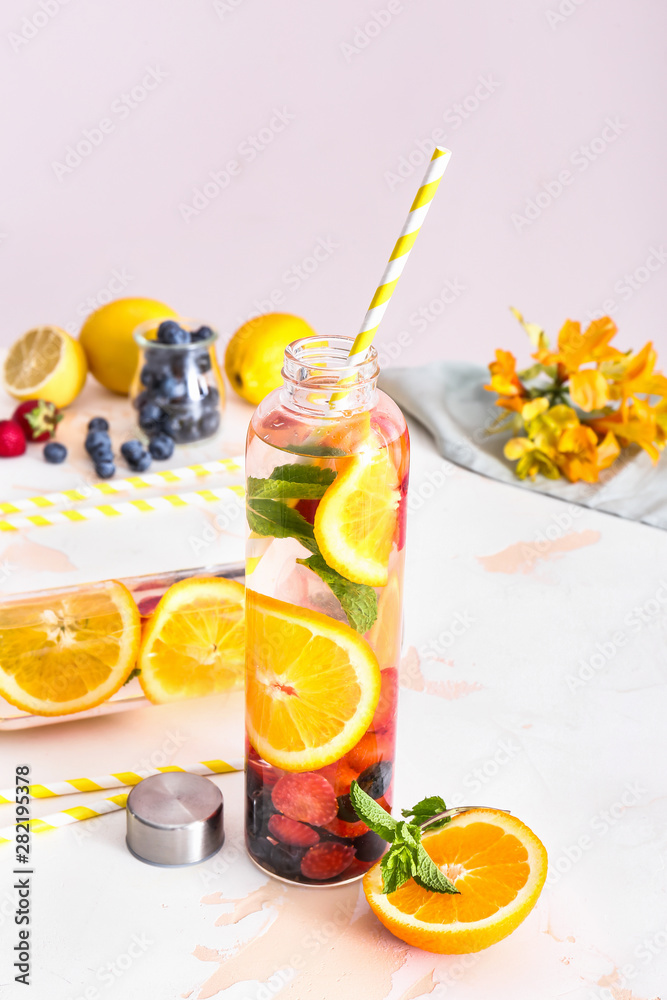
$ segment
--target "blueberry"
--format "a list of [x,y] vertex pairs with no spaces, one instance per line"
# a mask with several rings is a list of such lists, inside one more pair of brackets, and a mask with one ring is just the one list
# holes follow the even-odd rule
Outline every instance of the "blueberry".
[[211,411],[204,413],[199,422],[201,437],[208,437],[215,433],[220,423],[220,416],[218,410],[211,410]]
[[185,344],[189,342],[190,338],[189,333],[173,320],[167,320],[160,324],[157,333],[157,339],[160,343],[176,345],[177,344]]
[[159,433],[150,439],[149,450],[152,457],[156,460],[162,461],[168,459],[172,456],[174,449],[174,442],[172,438],[165,433]]
[[196,365],[199,372],[203,374],[211,370],[212,364],[209,353],[206,351],[196,355]]
[[54,464],[59,464],[63,462],[67,456],[67,448],[59,442],[51,442],[46,444],[43,450],[44,457],[47,462]]
[[113,452],[110,445],[101,444],[91,449],[89,453],[94,464],[97,464],[101,462],[113,462]]
[[269,862],[279,875],[288,876],[293,876],[300,873],[301,861],[304,851],[284,844],[278,843],[273,848],[269,858]]
[[137,460],[144,452],[144,448],[141,442],[135,439],[133,439],[122,444],[120,449],[121,453],[127,462],[131,463]]
[[370,862],[375,861],[381,857],[387,847],[387,842],[381,838],[371,830],[359,837],[354,839],[352,842],[356,852],[356,857],[359,861],[366,862]]
[[134,460],[128,463],[133,471],[138,472],[143,472],[147,470],[151,463],[151,457],[149,453],[143,450],[142,453]]
[[109,423],[105,418],[101,417],[95,417],[89,421],[88,426],[88,431],[109,431]]
[[258,789],[246,798],[247,820],[247,827],[249,834],[258,837],[266,833],[268,820],[271,814],[276,811],[272,807],[270,791],[267,789]]
[[132,404],[136,410],[140,410],[144,404],[152,399],[152,394],[148,390],[144,389],[137,395]]
[[391,761],[379,761],[365,769],[358,777],[358,783],[362,790],[375,799],[381,798],[387,790],[391,782],[393,765]]
[[155,431],[164,417],[164,412],[160,406],[153,402],[149,401],[143,405],[140,411],[139,420],[140,427],[147,432]]
[[154,388],[158,379],[154,370],[149,364],[145,364],[142,369],[140,375],[140,382],[148,389]]
[[110,438],[107,432],[102,430],[92,430],[87,435],[85,441],[85,448],[90,454],[94,448],[105,443],[109,448],[111,445]]
[[202,400],[204,406],[209,409],[214,409],[218,406],[220,398],[220,394],[218,390],[215,386],[209,386],[207,391]]
[[172,375],[165,375],[160,381],[157,387],[158,394],[169,401],[183,392],[183,385]]
[[350,795],[348,794],[338,797],[338,818],[346,822],[351,823],[359,822],[359,817],[353,807],[351,801]]
[[96,462],[95,471],[100,478],[106,479],[110,478],[114,475],[116,470],[113,461],[110,460],[106,461],[102,461]]
[[209,326],[202,326],[198,330],[190,332],[190,339],[192,343],[207,340],[213,337],[213,332]]

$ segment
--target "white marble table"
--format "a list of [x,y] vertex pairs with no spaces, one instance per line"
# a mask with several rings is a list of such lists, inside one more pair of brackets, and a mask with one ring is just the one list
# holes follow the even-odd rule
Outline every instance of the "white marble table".
[[[667,534],[496,483],[444,464],[421,429],[414,427],[407,571],[406,652],[402,668],[396,799],[404,807],[426,794],[441,793],[449,803],[474,803],[509,808],[535,830],[550,851],[550,879],[534,912],[511,937],[477,956],[437,956],[409,948],[386,932],[371,915],[358,885],[319,891],[287,887],[264,877],[242,853],[242,775],[218,776],[225,797],[227,842],[216,858],[196,868],[165,870],[142,865],[125,850],[123,812],[33,837],[33,980],[30,992],[12,982],[15,894],[9,848],[0,848],[0,980],[6,1000],[208,999],[403,1000],[425,996],[475,1000],[650,1000],[667,994],[667,942],[665,673],[667,665]],[[1,733],[0,786],[11,784],[16,764],[30,762],[36,781],[237,754],[242,744],[242,698],[236,695]],[[193,564],[183,524],[178,513],[147,521],[141,544],[121,556],[115,574]],[[23,580],[33,579],[45,556],[35,546],[51,548],[42,586],[86,574],[67,551],[76,526],[55,537],[56,529],[34,529],[11,541]],[[63,439],[79,442],[67,470],[47,470],[54,486],[85,473],[81,431],[100,398],[89,386],[63,429]],[[0,465],[3,496],[19,496],[46,485],[45,468],[32,458]],[[222,441],[197,452],[196,460],[239,453],[250,409],[233,403]],[[34,803],[35,815],[53,811],[53,803]],[[10,806],[1,806],[0,826],[12,821]],[[76,794],[66,804],[85,803],[91,797]],[[122,403],[115,401],[116,420],[122,422]]]

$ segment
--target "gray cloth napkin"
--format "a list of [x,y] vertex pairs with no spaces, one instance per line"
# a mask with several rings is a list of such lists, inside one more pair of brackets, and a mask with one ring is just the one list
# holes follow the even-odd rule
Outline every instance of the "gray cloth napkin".
[[533,480],[520,480],[514,475],[513,466],[503,455],[504,443],[513,435],[506,433],[489,435],[487,431],[500,411],[494,404],[496,395],[482,388],[489,380],[488,369],[471,363],[451,361],[434,363],[421,367],[384,369],[378,384],[404,411],[417,419],[433,436],[440,454],[447,460],[499,481],[550,495],[574,503],[667,529],[667,458],[654,465],[647,454],[634,447],[625,449],[613,466],[602,472],[598,484],[570,483],[564,479],[550,480],[539,475]]

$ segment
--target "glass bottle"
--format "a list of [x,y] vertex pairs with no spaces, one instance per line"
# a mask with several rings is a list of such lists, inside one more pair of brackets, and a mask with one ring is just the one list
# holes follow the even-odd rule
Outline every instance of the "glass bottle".
[[349,800],[352,779],[387,809],[391,808],[401,630],[406,507],[409,464],[409,437],[404,417],[395,403],[375,386],[379,369],[374,347],[359,359],[348,359],[352,339],[307,337],[290,344],[284,353],[283,386],[269,394],[255,410],[248,432],[246,456],[248,538],[246,572],[246,843],[251,859],[263,870],[286,881],[312,885],[337,884],[359,878],[388,846],[359,820]]

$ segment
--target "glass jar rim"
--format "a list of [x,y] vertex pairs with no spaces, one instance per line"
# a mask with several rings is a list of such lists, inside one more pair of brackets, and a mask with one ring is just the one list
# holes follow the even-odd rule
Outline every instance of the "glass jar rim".
[[376,378],[379,371],[377,351],[372,344],[361,353],[351,359],[349,355],[355,338],[340,335],[325,337],[312,335],[292,341],[285,349],[282,376],[293,382],[299,370],[307,369],[310,375],[335,375],[338,380],[348,375],[354,377],[355,385],[359,386],[365,382]]
[[[197,319],[186,317],[164,316],[144,321],[135,328],[132,335],[134,340],[140,348],[146,348],[166,350],[192,351],[208,347],[216,342],[219,336],[218,332],[209,324]],[[208,326],[212,335],[205,339],[190,343],[180,344],[166,344],[148,337],[147,333],[156,329],[165,320],[172,320],[187,329],[195,330],[203,326]]]

